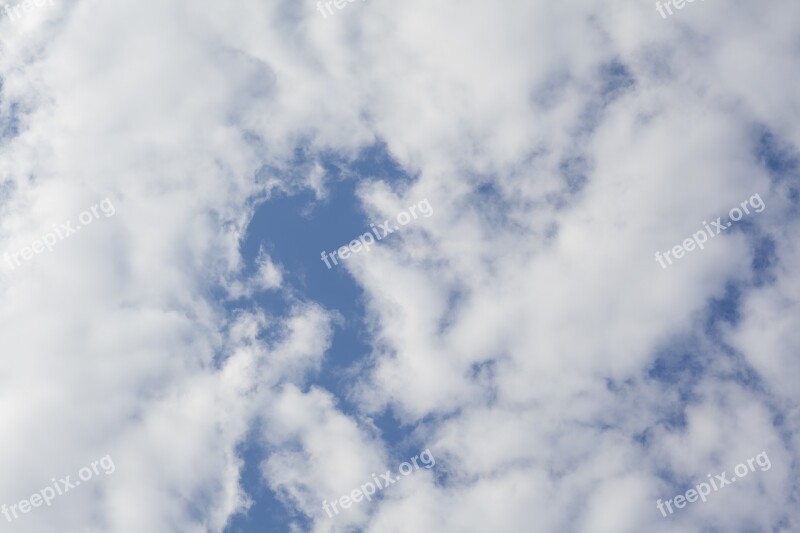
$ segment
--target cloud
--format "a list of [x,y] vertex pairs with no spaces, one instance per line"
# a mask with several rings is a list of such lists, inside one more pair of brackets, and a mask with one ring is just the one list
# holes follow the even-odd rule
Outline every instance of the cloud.
[[[0,401],[6,429],[0,449],[10,460],[0,485],[0,501],[14,503],[97,456],[113,455],[117,472],[57,504],[20,517],[19,527],[34,532],[95,527],[111,531],[223,531],[234,515],[258,504],[243,488],[240,444],[254,438],[265,448],[261,481],[285,504],[292,527],[323,531],[528,531],[654,531],[716,527],[791,530],[797,521],[796,367],[796,175],[770,163],[756,140],[763,131],[797,152],[795,6],[698,3],[665,21],[645,3],[613,8],[597,3],[366,2],[323,20],[313,4],[277,1],[239,3],[65,3],[31,15],[22,26],[0,18],[1,46],[0,248],[16,251],[107,196],[117,211],[5,277],[0,300]],[[370,353],[355,355],[343,396],[318,383],[339,317],[289,286],[280,259],[263,248],[251,269],[240,248],[254,214],[271,195],[309,190],[322,202],[334,185],[318,161],[333,156],[343,165],[379,141],[413,181],[404,184],[355,173],[359,200],[370,220],[382,220],[427,197],[436,213],[343,265],[363,292]],[[333,522],[320,505],[359,486],[403,448],[425,444],[437,458],[437,467]],[[766,449],[775,467],[665,521],[654,503]],[[757,192],[767,208],[664,271],[653,258]],[[390,412],[408,433],[407,441],[391,442],[375,421]],[[257,297],[268,290],[290,302],[279,312],[263,310]],[[767,238],[774,244],[774,262],[756,268]]]

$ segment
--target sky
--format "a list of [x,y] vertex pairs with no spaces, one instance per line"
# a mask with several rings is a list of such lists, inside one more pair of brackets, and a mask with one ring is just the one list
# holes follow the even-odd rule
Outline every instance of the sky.
[[529,1],[242,0],[234,3],[172,0],[12,0],[0,6],[0,423],[0,533],[641,533],[791,533],[800,531],[800,177],[800,5],[789,0]]

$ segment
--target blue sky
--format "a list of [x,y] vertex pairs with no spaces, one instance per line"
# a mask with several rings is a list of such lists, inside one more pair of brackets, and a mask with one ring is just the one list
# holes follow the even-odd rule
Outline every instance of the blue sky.
[[[335,393],[344,413],[355,413],[355,407],[347,400],[348,382],[345,372],[356,363],[367,358],[372,340],[366,330],[362,289],[344,268],[327,268],[320,258],[320,251],[332,251],[349,242],[355,237],[370,230],[371,221],[361,209],[356,193],[356,187],[361,179],[381,179],[400,186],[414,178],[402,172],[383,146],[378,144],[364,149],[354,161],[320,161],[333,182],[325,198],[317,198],[313,191],[304,191],[297,194],[279,194],[269,199],[255,211],[240,252],[250,268],[257,271],[257,257],[262,247],[281,264],[291,296],[267,293],[253,299],[252,304],[278,315],[287,310],[287,300],[296,298],[317,302],[341,316],[320,372],[309,381],[309,385],[322,387]],[[243,472],[243,486],[254,498],[254,506],[245,514],[236,516],[225,531],[232,533],[287,531],[291,522],[297,520],[306,528],[308,523],[281,503],[264,485],[258,469],[268,451],[254,439],[244,443],[242,453],[246,466]],[[409,433],[388,411],[375,419],[385,443],[389,448],[400,447]]]

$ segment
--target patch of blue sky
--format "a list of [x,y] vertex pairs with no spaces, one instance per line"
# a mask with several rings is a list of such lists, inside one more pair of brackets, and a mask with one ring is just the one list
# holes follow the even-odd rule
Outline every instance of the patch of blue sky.
[[[320,198],[310,189],[275,195],[258,208],[250,224],[240,251],[247,266],[245,274],[254,272],[259,251],[262,247],[283,272],[284,291],[266,291],[253,296],[253,303],[231,302],[227,307],[230,312],[241,306],[254,304],[272,316],[286,316],[293,300],[313,302],[338,313],[343,319],[334,324],[334,336],[320,373],[310,377],[309,383],[329,390],[337,397],[340,409],[348,415],[355,414],[355,407],[346,398],[352,379],[346,371],[369,355],[372,346],[365,324],[365,312],[362,289],[341,265],[328,269],[320,257],[321,251],[333,251],[369,229],[370,221],[366,216],[356,196],[357,185],[365,179],[386,181],[395,188],[405,187],[413,180],[389,156],[384,145],[379,143],[363,150],[354,161],[347,161],[330,154],[316,157],[326,172],[326,195]],[[304,527],[308,525],[307,519],[286,506],[266,487],[259,468],[268,453],[259,443],[256,431],[252,437],[239,448],[245,463],[242,476],[243,487],[254,502],[248,512],[234,517],[225,533],[263,533],[267,531],[288,531],[291,523]],[[387,447],[400,457],[404,452],[414,450],[408,439],[412,428],[403,426],[390,410],[376,416],[374,422],[380,430]],[[309,169],[310,158],[298,150],[297,166]]]

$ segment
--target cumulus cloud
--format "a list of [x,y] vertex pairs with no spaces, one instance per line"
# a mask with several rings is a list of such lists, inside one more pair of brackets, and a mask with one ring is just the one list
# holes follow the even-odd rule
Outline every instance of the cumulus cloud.
[[[220,532],[258,503],[244,488],[242,443],[254,439],[266,453],[256,464],[262,484],[280,501],[295,531],[540,531],[795,530],[800,519],[793,502],[798,495],[797,292],[797,74],[796,4],[694,2],[665,20],[648,4],[487,2],[356,2],[324,19],[313,2],[265,2],[63,2],[40,7],[18,22],[0,18],[0,253],[16,253],[107,197],[116,210],[14,268],[4,263],[0,303],[0,410],[6,430],[0,448],[7,460],[0,503],[15,504],[59,477],[109,453],[117,470],[69,494],[70,501],[21,514],[9,527],[31,531]],[[324,203],[335,183],[320,161],[333,158],[343,167],[378,142],[412,180],[400,182],[352,171],[358,203],[370,220],[384,220],[426,197],[435,212],[341,266],[363,293],[366,351],[334,370],[347,378],[337,391],[318,382],[342,317],[293,287],[281,258],[261,246],[252,265],[241,250],[255,212],[280,194],[308,192]],[[437,457],[436,469],[410,477],[378,498],[331,519],[321,503],[346,494],[394,462],[401,448],[427,448]],[[664,519],[654,505],[765,450],[774,466]],[[766,206],[665,270],[653,258],[758,192]],[[376,421],[392,416],[407,437],[393,442]],[[259,299],[265,292],[286,298],[286,308],[267,311]]]

